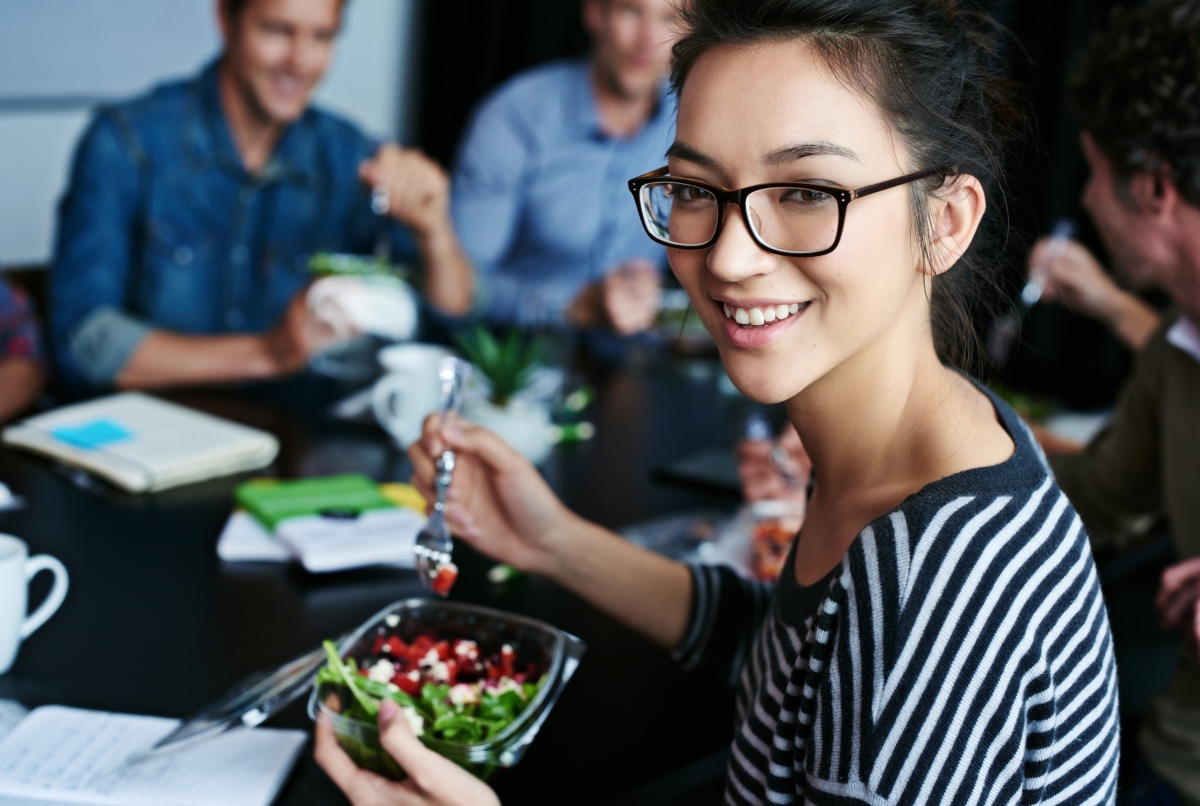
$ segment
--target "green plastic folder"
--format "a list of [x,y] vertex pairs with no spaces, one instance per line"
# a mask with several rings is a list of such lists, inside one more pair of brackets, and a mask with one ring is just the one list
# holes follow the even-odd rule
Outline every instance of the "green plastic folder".
[[366,476],[357,472],[326,477],[289,481],[258,480],[240,484],[235,493],[236,501],[268,529],[273,531],[280,522],[294,517],[333,513],[352,517],[364,511],[397,508],[394,504],[381,494],[376,483]]

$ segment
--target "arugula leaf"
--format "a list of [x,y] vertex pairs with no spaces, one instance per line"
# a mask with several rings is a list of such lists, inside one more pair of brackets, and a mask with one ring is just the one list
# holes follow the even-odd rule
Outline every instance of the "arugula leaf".
[[373,719],[377,717],[378,711],[378,702],[367,695],[358,688],[355,678],[359,677],[351,659],[349,668],[342,662],[336,646],[330,641],[326,640],[323,645],[327,658],[327,663],[339,673],[344,683],[350,690],[352,694],[367,715]]

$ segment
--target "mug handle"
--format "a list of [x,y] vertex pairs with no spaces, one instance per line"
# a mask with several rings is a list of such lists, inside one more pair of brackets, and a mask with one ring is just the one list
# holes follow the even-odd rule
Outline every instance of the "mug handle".
[[19,639],[24,640],[41,626],[54,614],[64,601],[68,588],[68,574],[62,563],[57,559],[48,555],[37,555],[27,561],[25,567],[25,579],[26,585],[39,571],[48,570],[54,573],[55,581],[49,594],[36,611],[25,619],[19,629]]
[[380,378],[375,384],[372,396],[372,405],[376,418],[388,433],[399,443],[401,440],[397,433],[401,426],[402,416],[396,413],[393,403],[394,398],[398,395],[403,396],[404,387],[408,385],[408,377],[397,373],[389,373]]

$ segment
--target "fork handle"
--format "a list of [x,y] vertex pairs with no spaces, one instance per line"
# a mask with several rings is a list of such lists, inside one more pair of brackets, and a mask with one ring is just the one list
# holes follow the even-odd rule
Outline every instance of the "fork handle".
[[435,510],[439,512],[444,511],[447,492],[452,480],[453,473],[456,463],[456,456],[453,450],[445,450],[436,462],[437,475],[435,479],[435,489],[436,499],[434,505]]

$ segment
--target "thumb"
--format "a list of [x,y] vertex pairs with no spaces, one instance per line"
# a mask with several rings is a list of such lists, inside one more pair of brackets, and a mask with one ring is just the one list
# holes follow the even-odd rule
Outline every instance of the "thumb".
[[429,763],[428,756],[438,756],[423,745],[414,732],[408,718],[397,703],[390,699],[383,699],[380,705],[378,717],[379,721],[380,743],[390,756],[405,770],[418,786],[423,786],[419,779],[420,773]]

